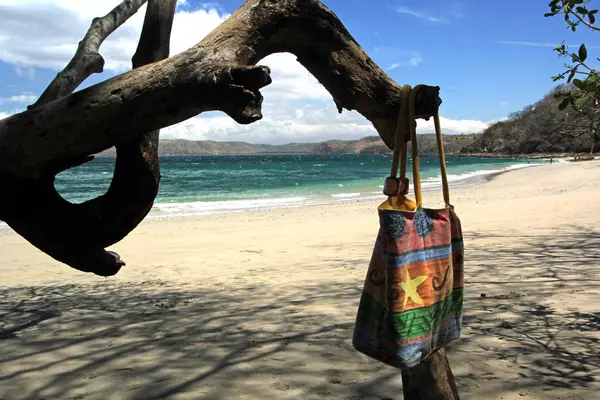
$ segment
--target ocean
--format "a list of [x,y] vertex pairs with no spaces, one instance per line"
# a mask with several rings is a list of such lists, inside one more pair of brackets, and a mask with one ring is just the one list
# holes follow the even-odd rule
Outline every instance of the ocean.
[[[282,207],[298,207],[316,204],[326,204],[369,199],[385,199],[381,191],[385,177],[389,175],[391,155],[337,155],[329,156],[307,155],[244,155],[240,156],[207,156],[161,157],[162,177],[160,191],[149,217],[160,217],[194,215]],[[102,194],[109,187],[115,159],[97,158],[91,162],[57,175],[56,188],[67,200],[78,203]],[[451,187],[476,184],[492,174],[535,165],[546,161],[504,158],[474,158],[447,156],[447,167]],[[421,172],[424,191],[440,189],[439,158],[421,156]],[[412,176],[409,162],[409,178]]]

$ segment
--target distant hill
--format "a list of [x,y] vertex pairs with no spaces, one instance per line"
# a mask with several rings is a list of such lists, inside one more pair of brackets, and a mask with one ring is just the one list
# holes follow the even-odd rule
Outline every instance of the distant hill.
[[[228,142],[176,140],[165,139],[160,141],[159,154],[160,156],[214,155],[241,155],[264,154],[348,154],[371,153],[387,153],[391,152],[378,136],[371,136],[356,140],[345,141],[339,140],[333,140],[317,143],[293,143],[281,145],[252,144],[243,142]],[[474,142],[478,135],[444,135],[445,151],[450,154],[457,153],[465,146]],[[434,134],[424,134],[418,136],[420,154],[437,154],[435,135]],[[116,151],[112,148],[97,154],[101,157],[114,157]]]
[[593,145],[597,151],[600,143],[592,143],[592,139],[588,136],[573,137],[569,136],[571,127],[566,123],[568,116],[569,110],[558,111],[558,103],[562,100],[554,98],[554,92],[566,88],[564,85],[556,88],[534,104],[527,106],[521,111],[511,114],[507,120],[495,123],[487,128],[475,142],[465,147],[460,153],[493,154],[504,154],[508,155],[542,153],[574,153],[589,152]]

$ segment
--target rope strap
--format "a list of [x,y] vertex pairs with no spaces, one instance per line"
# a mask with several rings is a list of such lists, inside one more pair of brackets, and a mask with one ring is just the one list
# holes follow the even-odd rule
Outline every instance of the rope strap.
[[[383,193],[390,197],[402,195],[406,195],[408,192],[409,181],[406,177],[407,161],[407,145],[405,138],[410,135],[412,147],[412,158],[414,189],[417,207],[422,207],[422,196],[417,136],[416,131],[416,117],[415,104],[416,94],[423,85],[418,85],[413,88],[409,85],[404,85],[402,89],[401,102],[397,125],[391,172],[385,183]],[[450,205],[450,200],[446,166],[439,112],[434,115],[434,123],[436,135],[437,146],[439,155],[441,176],[444,201],[446,205]],[[396,178],[399,164],[400,164],[400,177]]]

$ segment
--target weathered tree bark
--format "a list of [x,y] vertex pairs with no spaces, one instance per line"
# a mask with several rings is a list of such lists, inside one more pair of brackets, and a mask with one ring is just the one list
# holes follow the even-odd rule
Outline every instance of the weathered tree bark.
[[149,0],[125,0],[104,17],[94,19],[91,26],[85,36],[80,42],[76,53],[64,70],[59,73],[32,107],[49,102],[70,94],[86,79],[93,73],[99,73],[103,71],[104,63],[104,59],[99,53],[99,49],[103,41],[112,33],[138,11],[141,6]]
[[[80,159],[150,131],[180,122],[205,111],[222,110],[240,123],[251,123],[261,118],[259,89],[270,82],[267,70],[253,67],[262,58],[276,52],[291,52],[330,92],[339,109],[357,110],[371,121],[389,147],[393,147],[396,116],[400,101],[400,86],[375,64],[354,40],[333,12],[315,0],[248,0],[244,5],[202,41],[187,51],[163,61],[137,69],[66,97],[0,121],[0,172],[36,178],[63,159]],[[430,87],[417,98],[418,117],[427,118],[436,112],[439,105],[438,87]]]
[[[95,199],[79,204],[72,204],[63,199],[54,189],[54,178],[52,174],[36,179],[20,179],[12,185],[0,186],[0,193],[12,203],[11,212],[5,219],[10,226],[34,245],[54,258],[80,270],[107,276],[117,273],[124,263],[115,252],[106,252],[104,248],[120,240],[140,223],[150,210],[158,191],[160,176],[158,157],[158,130],[117,145],[117,158],[113,179],[107,193]],[[133,59],[133,68],[167,58],[169,54],[169,41],[176,4],[176,0],[154,0],[149,3],[139,44]],[[32,108],[43,104],[64,93],[69,93],[76,88],[75,80],[64,78],[74,76],[82,80],[90,74],[87,62],[92,58],[90,48],[97,50],[101,42],[98,38],[108,36],[108,31],[98,32],[99,20],[95,20],[86,38],[94,38],[91,45],[82,40],[78,53],[85,48],[87,56],[77,56],[50,86],[46,92],[45,101],[38,101]],[[122,5],[111,12],[105,19],[119,9]],[[108,20],[114,22],[116,17]]]
[[425,361],[414,368],[408,369],[402,371],[404,400],[458,400],[459,396],[454,377],[445,353],[445,349],[441,349],[433,354]]
[[[178,56],[140,68],[69,96],[44,104],[40,104],[25,112],[0,121],[0,178],[2,194],[0,198],[0,217],[14,226],[21,218],[11,216],[21,214],[25,208],[40,210],[30,221],[39,220],[38,227],[31,226],[21,232],[43,232],[51,237],[52,229],[47,222],[61,219],[51,217],[41,218],[45,210],[51,210],[73,222],[72,237],[77,239],[71,245],[107,246],[122,238],[136,225],[135,217],[101,234],[108,224],[101,223],[110,208],[116,214],[123,196],[115,196],[112,206],[98,210],[95,200],[75,209],[52,190],[52,180],[58,172],[88,160],[90,155],[112,146],[139,140],[146,133],[183,120],[207,110],[222,110],[241,123],[249,123],[260,119],[262,98],[258,90],[271,82],[268,68],[253,66],[257,61],[274,52],[288,51],[297,55],[299,60],[330,92],[339,108],[356,109],[371,120],[382,138],[392,147],[398,106],[400,101],[400,87],[366,55],[331,11],[315,0],[248,0],[241,8],[196,46]],[[427,87],[418,98],[418,114],[426,118],[435,113],[439,105],[438,87]],[[139,203],[136,215],[145,215],[147,209]],[[23,202],[28,192],[37,194],[36,198]]]

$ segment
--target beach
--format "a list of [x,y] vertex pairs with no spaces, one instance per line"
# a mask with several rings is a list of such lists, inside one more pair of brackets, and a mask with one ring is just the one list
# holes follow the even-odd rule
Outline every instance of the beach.
[[[8,229],[0,229],[0,399],[402,399],[400,372],[356,352],[351,344],[354,321],[364,278],[378,229],[377,205],[384,198],[335,204],[182,217],[148,219],[114,248],[127,264],[116,277],[104,278],[78,272],[49,258]],[[465,240],[465,303],[462,337],[448,347],[448,356],[462,399],[600,399],[600,307],[596,298],[600,287],[600,229],[596,225],[600,211],[600,161],[575,163],[555,163],[521,169],[493,176],[486,183],[454,189],[450,196],[463,225]],[[441,192],[426,192],[424,199],[426,207],[442,206]]]

